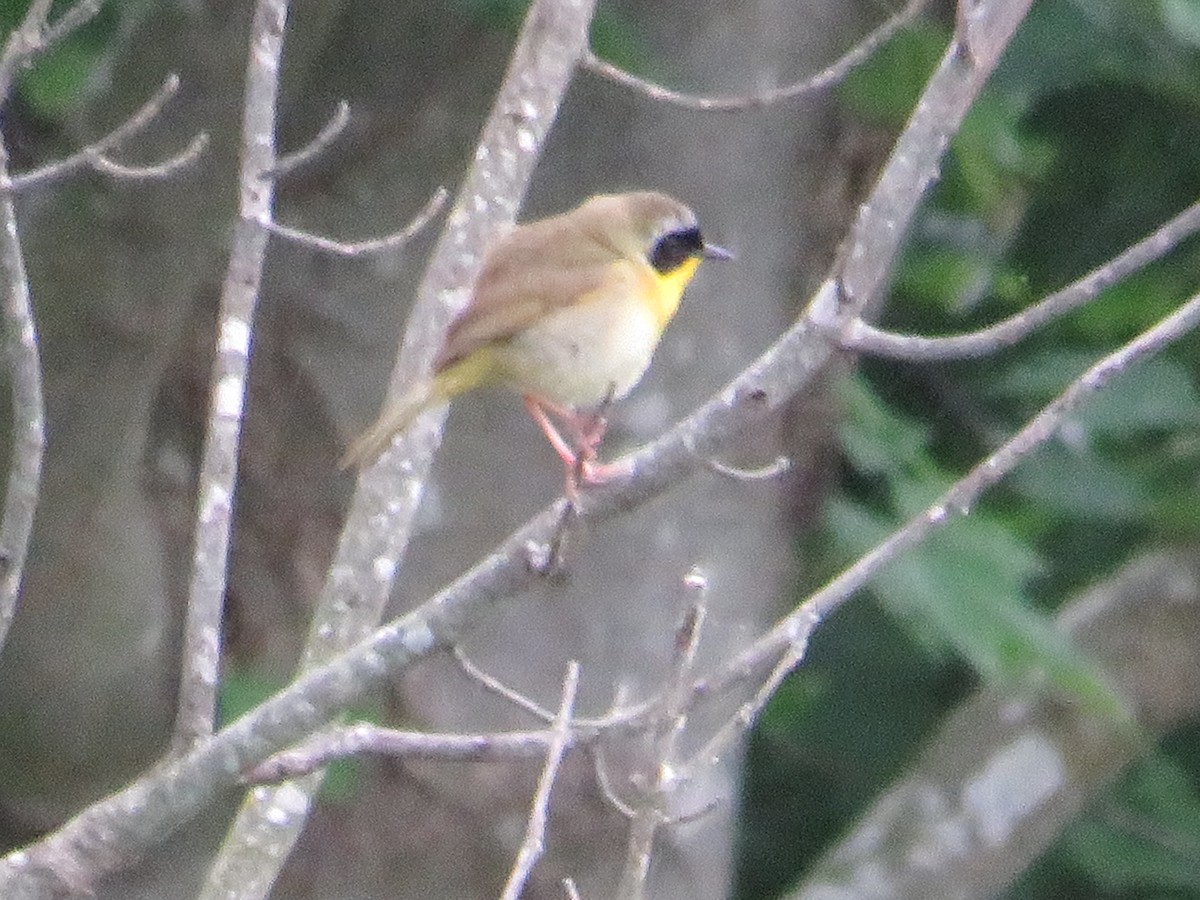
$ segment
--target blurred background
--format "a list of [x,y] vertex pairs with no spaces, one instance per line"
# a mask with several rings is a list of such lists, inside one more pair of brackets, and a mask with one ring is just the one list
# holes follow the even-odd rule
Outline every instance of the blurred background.
[[[62,156],[120,123],[172,71],[182,76],[181,96],[119,160],[148,163],[207,129],[214,139],[198,167],[164,185],[128,185],[91,174],[20,197],[19,214],[46,366],[49,450],[22,608],[0,659],[0,841],[15,847],[125,782],[162,754],[170,726],[216,304],[233,216],[249,3],[122,0],[26,75],[3,124],[16,172]],[[745,749],[682,801],[725,800],[712,815],[664,834],[656,855],[652,897],[781,897],[911,763],[951,710],[982,687],[1112,710],[1111,688],[1097,664],[1053,627],[1053,615],[1080,593],[1155,549],[1195,550],[1200,429],[1194,338],[1133,371],[964,520],[897,565],[820,629],[806,662],[777,695]],[[550,706],[569,658],[582,662],[581,713],[601,714],[619,693],[645,697],[663,675],[686,596],[681,578],[695,566],[710,582],[700,666],[722,659],[927,502],[1089,365],[1197,291],[1195,241],[1080,312],[994,359],[934,366],[846,360],[774,423],[742,438],[723,461],[754,467],[784,451],[796,463],[785,477],[753,484],[702,474],[628,517],[580,534],[568,573],[496,611],[466,648],[476,664]],[[882,321],[893,329],[943,334],[978,326],[1014,312],[1101,263],[1200,197],[1200,0],[1039,0],[953,146],[897,270]],[[660,105],[581,71],[568,95],[523,209],[527,219],[569,208],[596,191],[666,189],[696,209],[709,239],[737,251],[737,262],[701,270],[645,381],[617,410],[604,453],[614,455],[652,438],[724,384],[790,324],[821,277],[951,33],[950,4],[931,3],[928,13],[834,91],[762,110],[706,114]],[[256,328],[228,602],[223,714],[226,722],[289,680],[353,484],[334,464],[346,441],[375,415],[433,229],[401,252],[350,261],[274,241]],[[302,0],[291,5],[279,121],[281,150],[303,146],[345,98],[353,116],[347,133],[323,156],[280,180],[278,220],[343,240],[366,238],[402,227],[439,183],[454,189],[467,164],[526,6],[518,0],[458,0],[381,4]],[[538,764],[477,766],[376,761],[341,765],[273,897],[494,897],[518,844]],[[599,56],[683,90],[738,95],[786,84],[821,69],[896,8],[893,3],[836,0],[658,3],[602,2],[591,32]],[[1010,897],[1200,897],[1200,681],[1157,723],[1164,735],[1010,887]],[[467,398],[454,406],[391,612],[420,603],[558,494],[562,469],[512,397]],[[549,851],[526,895],[561,897],[560,877],[574,876],[586,898],[607,896],[624,852],[625,819],[598,794],[586,760],[572,760],[555,792]],[[360,713],[411,727],[473,731],[533,724],[437,659],[412,671]],[[99,890],[101,897],[188,896],[196,890],[236,796],[156,855]],[[0,0],[0,27],[11,30],[27,4]]]

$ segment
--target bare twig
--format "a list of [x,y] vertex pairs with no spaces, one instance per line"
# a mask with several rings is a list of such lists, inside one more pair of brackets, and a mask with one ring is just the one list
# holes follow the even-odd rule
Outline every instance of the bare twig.
[[42,37],[42,46],[37,52],[43,52],[51,48],[91,20],[99,11],[103,5],[104,0],[82,0],[64,12],[57,21],[45,28]]
[[949,488],[935,503],[903,525],[808,599],[712,677],[697,682],[694,698],[721,693],[751,677],[767,662],[797,642],[903,552],[923,542],[934,531],[969,512],[982,493],[1014,469],[1016,465],[1054,437],[1065,422],[1088,399],[1107,384],[1110,379],[1193,330],[1200,321],[1200,295],[1195,296],[1170,315],[1088,369],[1037,414],[1018,433]]
[[605,799],[619,812],[628,819],[632,821],[637,814],[636,810],[622,799],[619,793],[615,788],[610,777],[602,745],[595,745],[591,750],[591,756],[597,785]]
[[339,101],[331,118],[308,144],[297,150],[280,156],[273,167],[265,173],[265,177],[278,178],[304,165],[318,156],[338,138],[350,122],[350,106],[344,99]]
[[571,718],[579,681],[579,664],[572,660],[567,667],[559,708],[552,725],[554,739],[547,751],[546,759],[531,806],[525,835],[500,900],[516,900],[520,895],[537,860],[543,853],[550,795],[560,765],[571,739]]
[[353,257],[401,247],[430,223],[446,202],[449,194],[444,187],[438,187],[422,209],[403,229],[380,238],[348,243],[321,237],[302,230],[281,225],[272,221],[266,224],[267,229],[272,233],[305,246],[347,257]]
[[786,100],[818,92],[844,79],[849,72],[869,59],[876,49],[916,17],[929,0],[909,0],[905,7],[861,40],[848,52],[823,70],[801,81],[782,87],[752,95],[718,97],[698,95],[679,92],[634,75],[598,57],[591,50],[587,52],[582,64],[589,70],[618,84],[636,91],[656,101],[669,103],[693,110],[712,111],[739,111],[764,107]]
[[705,459],[706,466],[714,472],[725,477],[738,481],[760,481],[773,479],[789,471],[792,466],[792,461],[787,455],[779,455],[769,463],[759,467],[751,469],[737,467],[711,458]]
[[969,358],[988,355],[1016,343],[1049,322],[1090,302],[1105,290],[1170,252],[1182,241],[1200,229],[1200,201],[1189,207],[1148,236],[1081,278],[1026,309],[1000,322],[971,333],[942,337],[925,337],[890,333],[874,327],[859,318],[854,320],[842,331],[842,347],[869,354],[913,361],[930,361]]
[[273,783],[309,774],[346,757],[371,754],[401,758],[452,761],[489,761],[529,757],[545,754],[556,737],[555,731],[548,730],[474,734],[436,734],[390,729],[367,723],[360,723],[349,727],[332,729],[318,734],[296,746],[269,758],[246,775],[245,780],[250,783]]
[[122,177],[156,178],[165,176],[194,161],[207,145],[208,137],[203,133],[197,135],[183,151],[156,165],[144,167],[125,166],[112,161],[106,155],[149,126],[162,112],[166,105],[177,92],[180,84],[178,75],[170,74],[156,92],[127,119],[103,137],[63,159],[14,176],[10,185],[10,190],[22,190],[30,187],[48,184],[85,169],[92,168]]
[[548,723],[553,721],[554,714],[531,699],[509,687],[474,664],[461,647],[456,645],[452,650],[452,655],[466,675],[480,684],[483,688],[531,714],[538,719]]
[[685,770],[712,766],[751,728],[770,699],[793,669],[801,662],[806,654],[809,638],[819,624],[819,620],[812,614],[797,617],[794,626],[793,638],[788,644],[779,660],[750,700],[740,706],[736,713],[693,755],[686,765]]
[[661,705],[655,713],[653,770],[644,781],[642,796],[632,804],[632,815],[625,862],[617,893],[619,900],[636,900],[643,897],[656,831],[671,819],[667,807],[672,793],[681,782],[676,766],[678,741],[686,725],[686,710],[691,691],[692,674],[706,610],[702,600],[706,585],[702,577],[697,574],[685,578],[685,588],[699,596],[688,608],[677,632],[667,686],[663,693]]
[[91,162],[91,167],[97,171],[115,178],[127,180],[160,180],[171,176],[196,162],[208,145],[209,135],[204,131],[194,137],[187,147],[174,155],[154,164],[132,166],[116,162],[105,156],[97,154]]
[[569,878],[564,878],[562,882],[564,890],[569,900],[583,900],[573,879]]

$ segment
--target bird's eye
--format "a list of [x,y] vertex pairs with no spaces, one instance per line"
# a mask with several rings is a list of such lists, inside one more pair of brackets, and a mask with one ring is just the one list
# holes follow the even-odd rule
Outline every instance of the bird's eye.
[[660,273],[666,274],[674,270],[687,260],[700,254],[705,246],[699,229],[693,226],[668,232],[657,240],[650,251],[649,260],[652,267]]

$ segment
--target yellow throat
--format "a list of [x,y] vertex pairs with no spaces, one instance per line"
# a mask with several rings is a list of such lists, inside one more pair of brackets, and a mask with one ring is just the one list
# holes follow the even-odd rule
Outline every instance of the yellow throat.
[[654,290],[647,292],[647,300],[654,313],[660,331],[664,329],[678,310],[684,290],[695,274],[701,260],[697,257],[690,257],[674,269],[665,273],[654,272]]

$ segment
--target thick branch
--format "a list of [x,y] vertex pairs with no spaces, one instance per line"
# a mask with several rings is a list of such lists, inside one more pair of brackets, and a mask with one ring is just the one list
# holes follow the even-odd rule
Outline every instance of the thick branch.
[[[865,812],[853,831],[810,869],[789,900],[807,900],[852,894],[867,876],[878,891],[898,900],[953,896],[980,897],[1000,895],[1016,873],[1024,871],[1116,775],[1146,751],[1146,733],[1123,728],[1081,703],[1065,703],[1051,692],[1017,701],[1000,690],[981,691],[949,716],[906,775]],[[1200,708],[1194,685],[1200,683],[1200,650],[1194,637],[1200,630],[1200,575],[1193,552],[1143,557],[1064,607],[1057,620],[1078,646],[1102,664],[1113,688],[1131,702],[1139,725],[1154,735],[1195,717]]]

